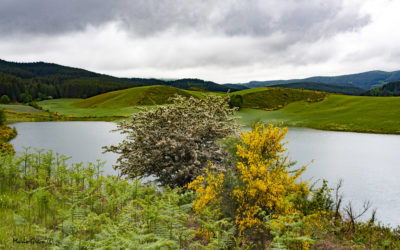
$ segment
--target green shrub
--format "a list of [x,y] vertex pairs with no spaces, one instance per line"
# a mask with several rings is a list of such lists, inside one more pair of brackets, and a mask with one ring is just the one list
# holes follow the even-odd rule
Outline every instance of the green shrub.
[[156,181],[163,185],[174,187],[183,187],[203,172],[209,161],[217,165],[221,165],[225,157],[221,145],[217,142],[227,136],[236,132],[237,126],[234,122],[234,118],[230,117],[235,111],[228,107],[229,95],[224,98],[218,96],[210,95],[203,99],[189,98],[178,96],[172,99],[172,104],[167,106],[160,106],[146,111],[133,114],[131,123],[123,122],[118,129],[129,136],[120,145],[107,147],[107,150],[120,154],[116,168],[120,169],[122,174],[133,178],[139,176],[145,177],[150,176],[156,177]]
[[0,99],[0,104],[9,104],[11,102],[10,98],[6,95],[2,95]]

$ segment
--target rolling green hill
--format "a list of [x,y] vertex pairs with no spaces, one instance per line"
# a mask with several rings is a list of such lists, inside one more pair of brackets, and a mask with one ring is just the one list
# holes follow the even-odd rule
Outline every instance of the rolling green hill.
[[298,89],[304,89],[317,91],[321,91],[333,93],[337,93],[351,95],[359,95],[364,92],[366,91],[362,89],[361,88],[348,86],[334,85],[321,83],[311,82],[295,82],[297,83],[280,84],[274,85],[269,86],[272,87],[280,87]]
[[191,96],[196,96],[185,91],[174,87],[168,86],[157,85],[155,86],[148,86],[132,88],[127,89],[109,92],[85,99],[79,101],[73,104],[75,106],[79,108],[118,108],[135,106],[140,105],[155,105],[164,104],[168,103],[168,99],[173,96],[177,94],[188,97]]
[[244,90],[236,92],[231,95],[231,106],[234,106],[242,108],[249,108],[271,110],[278,109],[290,103],[304,100],[308,102],[317,102],[323,100],[327,94],[323,92],[312,91],[308,90],[283,88],[277,87],[273,88],[265,87],[257,88]]

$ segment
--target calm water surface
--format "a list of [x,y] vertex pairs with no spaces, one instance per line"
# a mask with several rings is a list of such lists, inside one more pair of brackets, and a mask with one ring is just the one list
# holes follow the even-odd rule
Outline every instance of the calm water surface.
[[23,147],[30,147],[40,149],[50,149],[63,155],[72,157],[69,162],[74,163],[85,162],[94,162],[98,159],[106,162],[104,170],[104,174],[115,174],[116,172],[111,166],[116,163],[118,155],[113,153],[107,153],[103,154],[102,146],[108,146],[117,144],[123,140],[124,136],[117,132],[110,132],[118,127],[116,124],[111,122],[39,122],[17,123],[10,126],[16,127],[18,134],[12,142],[16,151],[19,152],[25,151]]
[[[344,181],[343,191],[346,200],[352,200],[355,207],[360,207],[364,200],[370,200],[374,208],[378,208],[377,213],[377,218],[385,224],[400,225],[400,135],[385,135],[342,132],[321,131],[303,128],[290,128],[287,137],[289,142],[287,146],[290,158],[297,161],[299,165],[308,165],[308,169],[302,178],[306,180],[328,179],[330,185],[334,186],[341,177]],[[116,144],[122,140],[123,136],[116,132],[111,133],[110,130],[115,129],[116,124],[108,122],[45,122],[41,123],[20,123],[14,124],[19,134],[12,142],[17,152],[22,151],[24,146],[49,149],[72,157],[71,162],[93,162],[97,159],[106,160],[105,173],[110,174],[116,173],[111,166],[116,163],[117,155],[110,153],[102,154],[101,146]]]

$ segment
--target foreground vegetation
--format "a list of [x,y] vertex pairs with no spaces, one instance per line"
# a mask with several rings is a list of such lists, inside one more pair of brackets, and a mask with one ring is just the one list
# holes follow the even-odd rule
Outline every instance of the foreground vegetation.
[[[13,249],[92,249],[96,248],[113,249],[283,249],[348,249],[352,248],[395,249],[400,248],[399,231],[375,225],[372,220],[366,223],[355,221],[357,214],[337,213],[339,203],[332,198],[326,183],[319,188],[314,188],[306,183],[293,182],[304,169],[291,173],[286,167],[269,169],[276,161],[260,162],[262,155],[257,154],[257,148],[264,144],[248,144],[250,138],[259,137],[270,145],[283,137],[286,131],[271,127],[266,130],[261,127],[242,136],[242,146],[238,147],[237,155],[243,159],[228,172],[218,174],[213,166],[188,186],[193,192],[185,188],[171,189],[142,184],[137,180],[129,180],[114,176],[102,176],[102,163],[67,165],[65,156],[39,150],[35,154],[27,150],[19,156],[5,155],[0,156],[0,248]],[[280,151],[284,150],[279,143],[274,147]]]

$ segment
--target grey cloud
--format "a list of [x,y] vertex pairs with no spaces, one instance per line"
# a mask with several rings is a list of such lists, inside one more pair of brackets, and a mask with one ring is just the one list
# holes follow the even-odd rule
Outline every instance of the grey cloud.
[[215,35],[242,36],[268,36],[277,32],[289,34],[288,38],[291,42],[297,39],[314,40],[340,32],[356,29],[368,24],[368,17],[359,16],[357,9],[352,10],[346,15],[342,16],[342,2],[337,0],[290,0],[286,1],[276,0],[228,0],[224,1],[196,0],[103,0],[0,0],[0,32],[4,35],[10,35],[14,33],[33,34],[56,34],[79,31],[84,29],[88,26],[100,26],[113,21],[119,22],[122,28],[134,36],[150,36],[171,30],[180,34],[190,32],[205,33]]
[[70,0],[66,1],[54,0],[24,0],[20,1],[10,0],[0,0],[0,31],[6,35],[16,33],[41,34],[55,34],[73,31],[82,30],[89,25],[97,26],[114,18],[112,10],[113,6],[112,1],[103,1],[100,5],[98,0]]

